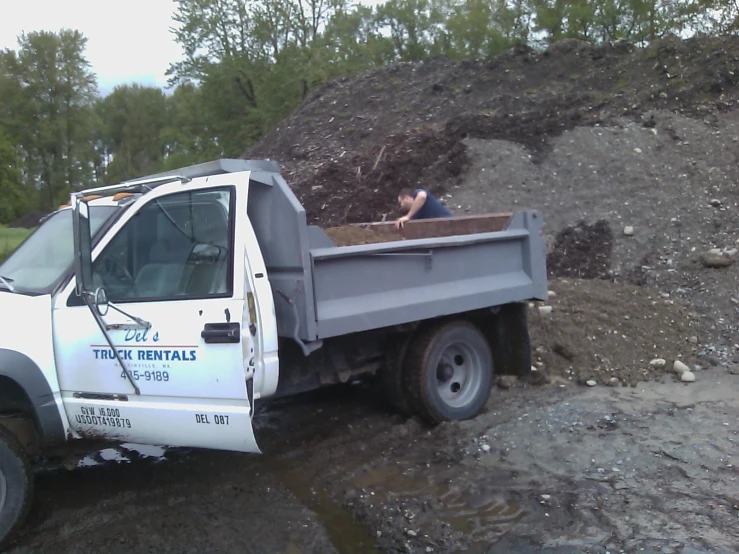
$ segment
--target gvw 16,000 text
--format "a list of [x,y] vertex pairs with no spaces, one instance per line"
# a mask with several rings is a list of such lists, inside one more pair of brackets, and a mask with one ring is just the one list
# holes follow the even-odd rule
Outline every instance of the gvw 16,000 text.
[[75,420],[78,424],[85,425],[93,425],[113,427],[124,428],[132,428],[129,418],[120,418],[120,410],[113,408],[98,408],[97,414],[94,408],[80,407],[81,414],[75,415]]

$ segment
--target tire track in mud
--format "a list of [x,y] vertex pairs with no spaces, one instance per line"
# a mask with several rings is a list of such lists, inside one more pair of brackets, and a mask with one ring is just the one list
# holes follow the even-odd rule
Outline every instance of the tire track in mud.
[[726,553],[739,551],[739,473],[735,465],[739,457],[739,379],[715,369],[698,373],[698,380],[688,386],[674,381],[644,384],[635,389],[518,386],[505,391],[494,390],[486,413],[473,420],[431,428],[393,414],[381,397],[367,387],[345,386],[261,407],[256,431],[266,455],[259,457],[230,453],[172,450],[161,463],[134,459],[130,464],[85,468],[60,478],[45,476],[38,491],[42,499],[20,543],[11,552],[77,552],[95,550],[179,552],[359,552],[439,552],[476,554],[554,552],[601,553],[605,552]]
[[[377,548],[384,552],[537,552],[550,547],[552,552],[699,552],[726,553],[739,551],[739,533],[734,525],[739,511],[737,474],[730,460],[739,458],[737,429],[723,424],[739,418],[739,379],[726,383],[726,374],[717,369],[701,372],[697,383],[687,386],[668,378],[666,382],[640,385],[637,389],[523,388],[493,392],[488,412],[471,421],[430,428],[390,414],[364,391],[344,390],[340,399],[327,399],[282,412],[283,424],[300,420],[302,437],[278,456],[314,473],[315,486],[321,487],[342,507],[377,534]],[[309,442],[313,424],[322,428],[321,441]],[[319,411],[322,417],[306,423],[306,415]],[[334,421],[329,431],[321,421]]]
[[[391,415],[369,394],[361,397],[364,392],[351,391],[341,400],[354,406],[347,412],[340,408],[342,423],[334,426],[332,433],[323,435],[320,445],[296,444],[276,446],[280,456],[316,477],[319,485],[324,485],[338,504],[375,531],[380,551],[457,552],[480,539],[500,538],[527,517],[543,521],[546,508],[530,492],[525,483],[516,483],[514,472],[489,470],[483,476],[459,467],[465,455],[439,443],[453,442],[454,425],[431,429],[416,422]],[[308,424],[297,414],[282,413],[282,426],[291,427],[290,417],[302,420],[301,434],[312,435],[310,425],[322,425],[320,420],[335,419],[330,406],[320,403],[310,408],[297,409],[324,415]],[[551,519],[552,524],[565,523],[555,521],[556,516]]]

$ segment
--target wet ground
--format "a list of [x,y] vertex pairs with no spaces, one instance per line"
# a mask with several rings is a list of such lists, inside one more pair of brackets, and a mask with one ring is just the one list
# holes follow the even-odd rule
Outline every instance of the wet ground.
[[9,552],[277,552],[282,553],[471,552],[594,552],[727,553],[739,551],[739,377],[719,367],[699,372],[697,382],[688,384],[673,380],[619,388],[555,384],[494,390],[486,413],[474,420],[431,429],[392,414],[371,387],[343,386],[261,407],[258,417],[263,456],[184,450],[140,449],[107,450],[85,459],[77,470],[39,472],[34,509],[20,539]]

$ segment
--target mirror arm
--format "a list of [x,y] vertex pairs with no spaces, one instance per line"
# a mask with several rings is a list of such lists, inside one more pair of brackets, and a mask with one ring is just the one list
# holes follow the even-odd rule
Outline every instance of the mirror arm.
[[136,395],[141,395],[140,390],[134,380],[132,375],[124,363],[114,345],[112,340],[107,332],[105,323],[98,311],[92,293],[86,292],[82,294],[84,300],[90,310],[105,338],[107,343],[113,352],[116,359],[123,370],[134,389]]
[[146,329],[151,329],[151,323],[140,318],[127,313],[110,302],[108,302],[108,306],[113,309],[132,320],[137,324],[136,329],[140,327]]

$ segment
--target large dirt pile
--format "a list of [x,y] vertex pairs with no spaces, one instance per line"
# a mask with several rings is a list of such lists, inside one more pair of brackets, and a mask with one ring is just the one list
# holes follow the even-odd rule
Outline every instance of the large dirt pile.
[[[628,44],[596,46],[573,40],[559,42],[543,53],[518,47],[489,62],[454,62],[436,57],[417,64],[401,64],[329,84],[304,103],[296,112],[243,156],[279,160],[286,178],[306,208],[309,221],[327,227],[397,218],[396,194],[400,187],[418,185],[434,190],[456,215],[534,209],[542,211],[550,246],[548,262],[550,277],[594,280],[582,303],[606,301],[610,285],[629,284],[636,287],[626,308],[649,307],[665,295],[677,306],[689,307],[691,332],[701,338],[695,353],[720,354],[723,361],[734,359],[739,319],[739,275],[735,261],[739,239],[739,36],[683,40],[668,38],[641,49]],[[676,355],[684,350],[686,327],[673,335],[667,331],[686,316],[663,317],[638,328],[646,343],[672,336],[677,343],[638,353],[639,360],[662,351]],[[576,320],[582,328],[599,321],[598,308],[588,303]],[[552,336],[543,342],[556,342],[554,328],[538,330]],[[600,352],[607,360],[618,356],[617,350]],[[723,263],[706,263],[706,253],[714,257]]]
[[[736,105],[739,77],[739,37],[684,41],[669,38],[642,50],[631,45],[597,46],[573,40],[561,41],[544,52],[518,47],[489,62],[454,62],[439,58],[397,65],[331,83],[309,98],[302,107],[243,156],[276,159],[282,164],[286,177],[305,205],[311,221],[327,225],[378,220],[387,212],[395,213],[395,194],[399,187],[418,184],[440,191],[461,180],[468,161],[462,138],[495,139],[521,145],[534,162],[543,161],[552,150],[551,139],[574,127],[608,125],[622,117],[651,126],[648,110],[669,110],[715,127]],[[674,128],[670,135],[681,142],[690,140]]]

